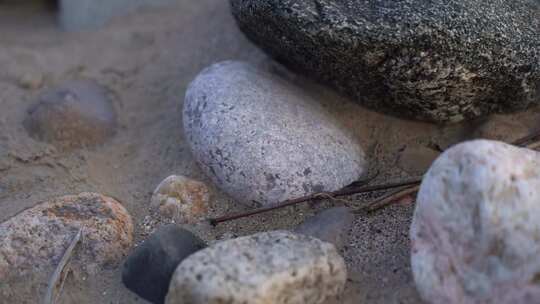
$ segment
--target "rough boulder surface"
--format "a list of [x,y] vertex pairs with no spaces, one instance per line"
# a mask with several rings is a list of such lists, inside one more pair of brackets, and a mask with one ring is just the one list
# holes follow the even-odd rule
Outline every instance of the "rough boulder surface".
[[316,192],[337,190],[361,178],[367,168],[363,150],[357,140],[334,119],[328,111],[311,99],[309,95],[278,77],[243,62],[227,61],[213,65],[202,71],[190,85],[186,93],[183,112],[184,133],[195,158],[205,173],[224,191],[240,202],[251,205],[268,205]]
[[416,284],[421,296],[429,303],[512,303],[537,303],[540,295],[540,153],[495,141],[479,140],[457,145],[446,152],[432,165],[422,183],[411,229],[412,253],[412,268]]
[[173,276],[167,297],[166,304],[241,304],[245,303],[256,304],[319,304],[343,291],[347,276],[346,267],[343,259],[332,244],[326,243],[314,238],[285,231],[272,231],[221,242],[191,255],[179,265]]
[[437,122],[458,121],[495,112],[510,112],[523,109],[540,101],[540,31],[539,2],[535,0],[404,0],[400,1],[380,0],[317,0],[313,1],[295,0],[230,0],[233,13],[242,31],[255,43],[281,62],[334,87],[373,109],[401,116]]

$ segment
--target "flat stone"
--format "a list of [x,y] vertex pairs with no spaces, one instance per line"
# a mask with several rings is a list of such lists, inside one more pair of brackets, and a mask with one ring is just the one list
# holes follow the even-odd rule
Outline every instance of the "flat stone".
[[187,178],[188,177],[173,175],[168,177],[159,184],[152,195],[151,204],[153,208],[158,209],[160,214],[165,217],[173,220],[177,223],[193,223],[205,217],[208,211],[209,206],[210,192],[204,183]]
[[[20,213],[0,224],[0,276],[2,283],[0,287],[0,297],[7,301],[12,295],[12,284],[28,284],[32,282],[39,285],[45,285],[76,234],[82,227],[82,235],[70,262],[70,268],[79,276],[96,274],[99,270],[113,266],[119,262],[127,253],[133,242],[133,226],[131,217],[121,204],[109,197],[94,193],[82,193],[78,195],[63,196],[37,205]],[[38,277],[37,281],[32,279]]]
[[215,244],[190,256],[181,263],[174,273],[166,300],[166,304],[240,304],[244,303],[257,304],[319,304],[343,291],[347,276],[345,262],[333,245],[307,236],[284,231],[271,231],[234,239]]
[[115,110],[109,97],[109,91],[105,88],[92,81],[83,80],[69,81],[58,86],[45,91],[39,95],[37,102],[31,106],[23,123],[27,131],[33,138],[50,143],[60,148],[67,149],[101,144],[115,134],[117,122]]
[[350,208],[346,207],[335,207],[323,211],[307,219],[293,230],[294,232],[310,236],[335,245],[338,250],[341,250],[347,243],[350,230],[354,220],[354,216],[352,213]]
[[181,261],[190,255],[206,247],[205,243],[192,233],[175,225],[168,225],[160,228],[133,251],[125,261],[122,276],[122,281],[126,287],[141,297],[155,304],[164,303],[165,299],[173,273]]
[[418,197],[411,230],[412,254],[412,268],[418,291],[424,300],[429,303],[533,303],[540,298],[540,286],[539,282],[540,264],[538,257],[540,253],[540,166],[540,156],[538,152],[494,141],[479,140],[468,142],[452,147],[436,160],[424,178]]
[[233,14],[240,28],[248,38],[283,64],[331,86],[373,109],[403,117],[439,122],[453,122],[497,112],[511,112],[524,109],[540,102],[540,56],[538,50],[540,45],[539,0],[437,0],[433,1],[415,0],[397,1],[347,0],[318,0],[312,1],[290,0],[230,0]]
[[400,153],[398,161],[398,166],[403,170],[410,174],[420,176],[424,174],[429,168],[433,162],[440,154],[440,152],[421,145],[409,145]]
[[316,103],[304,92],[277,77],[242,62],[226,61],[212,66],[202,71],[190,85],[187,91],[184,106],[184,130],[194,156],[205,173],[224,191],[240,202],[257,205],[269,205],[288,199],[316,192],[337,190],[359,179],[365,171],[366,163],[363,150],[355,139],[332,118],[320,105]]

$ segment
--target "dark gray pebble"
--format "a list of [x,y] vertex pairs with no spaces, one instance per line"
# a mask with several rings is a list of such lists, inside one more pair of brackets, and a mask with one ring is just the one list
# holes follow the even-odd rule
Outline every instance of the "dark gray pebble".
[[122,274],[122,280],[125,286],[133,292],[143,298],[153,303],[164,303],[168,290],[171,278],[176,268],[182,261],[193,253],[206,247],[205,243],[192,233],[175,225],[169,225],[160,228],[132,252],[128,257],[125,262]]

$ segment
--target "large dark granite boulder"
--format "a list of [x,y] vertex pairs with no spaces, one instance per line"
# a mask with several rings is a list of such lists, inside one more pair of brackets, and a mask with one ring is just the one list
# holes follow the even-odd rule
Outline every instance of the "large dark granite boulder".
[[232,11],[242,31],[254,42],[282,63],[332,86],[370,108],[399,116],[438,122],[457,121],[497,112],[511,112],[524,109],[540,102],[540,27],[539,2],[535,0],[315,0],[231,0]]

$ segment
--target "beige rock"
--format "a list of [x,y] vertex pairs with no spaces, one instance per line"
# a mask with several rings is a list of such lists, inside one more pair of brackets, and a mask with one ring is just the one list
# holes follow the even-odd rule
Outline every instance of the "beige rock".
[[159,184],[152,195],[151,204],[153,208],[157,208],[162,216],[175,220],[178,223],[193,223],[206,215],[208,210],[210,196],[210,192],[204,183],[187,178],[188,177],[173,175],[168,177]]
[[131,247],[133,240],[133,227],[131,217],[121,204],[109,197],[94,193],[82,193],[78,195],[65,196],[41,203],[20,213],[6,221],[0,224],[0,280],[3,284],[2,288],[7,287],[11,283],[17,283],[24,276],[31,275],[50,274],[60,260],[68,246],[78,231],[82,227],[82,237],[71,260],[71,268],[78,273],[93,274],[103,267],[118,263]]
[[347,274],[345,263],[333,245],[308,236],[284,231],[271,231],[234,239],[217,243],[190,256],[180,264],[173,275],[166,300],[166,304],[240,304],[244,303],[257,304],[319,304],[332,297],[342,293],[346,282]]
[[418,197],[411,230],[412,252],[412,268],[417,288],[423,299],[430,303],[458,303],[462,304],[483,303],[536,303],[540,297],[540,154],[534,151],[520,148],[499,142],[483,140],[478,140],[461,144],[449,149],[432,166],[424,178]]

